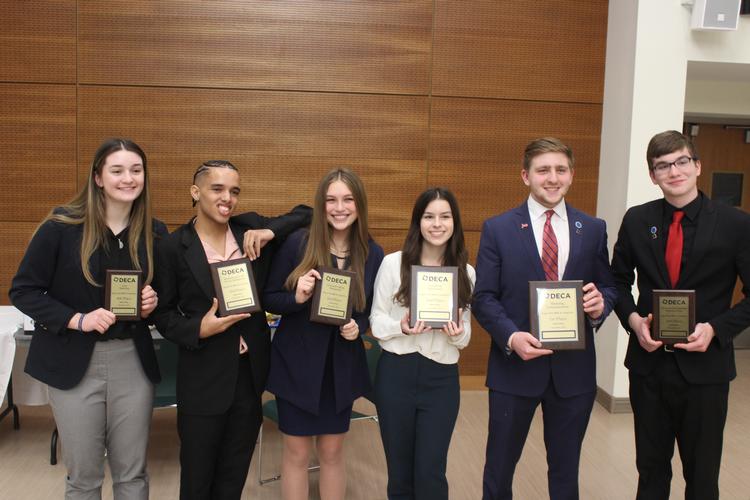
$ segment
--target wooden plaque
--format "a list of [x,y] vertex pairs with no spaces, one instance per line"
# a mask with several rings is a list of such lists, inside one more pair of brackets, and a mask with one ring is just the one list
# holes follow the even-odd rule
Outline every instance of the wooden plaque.
[[423,321],[426,326],[433,328],[441,328],[450,321],[459,324],[457,297],[458,297],[458,268],[454,266],[427,266],[411,265],[410,327],[414,327],[417,321]]
[[348,323],[352,316],[354,286],[357,278],[355,272],[328,267],[320,267],[318,271],[322,279],[317,281],[312,299],[312,304],[310,320],[314,322],[339,326]]
[[651,328],[652,339],[661,341],[666,345],[687,342],[687,338],[695,329],[695,290],[653,290],[653,318]]
[[245,313],[253,313],[261,310],[258,294],[255,282],[250,259],[246,258],[240,258],[221,262],[213,263],[209,265],[218,303],[218,315],[222,317],[234,314]]
[[586,339],[583,307],[582,292],[583,282],[579,280],[566,280],[562,281],[529,281],[531,334],[542,342],[542,348],[554,350],[583,350],[586,346]]
[[104,308],[113,312],[116,316],[117,320],[130,321],[140,320],[141,306],[142,275],[141,271],[133,270],[106,270],[105,293],[105,303]]

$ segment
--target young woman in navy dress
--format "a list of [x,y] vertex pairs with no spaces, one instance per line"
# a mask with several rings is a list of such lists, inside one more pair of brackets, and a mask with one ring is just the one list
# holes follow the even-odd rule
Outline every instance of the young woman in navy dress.
[[[279,414],[279,427],[283,435],[282,478],[282,497],[288,500],[308,498],[308,466],[314,435],[320,467],[320,497],[328,500],[344,499],[346,486],[343,444],[349,424],[353,401],[371,390],[364,346],[360,337],[369,327],[369,313],[375,276],[383,255],[382,249],[371,238],[368,231],[367,200],[363,184],[355,173],[345,168],[331,170],[322,180],[315,194],[313,220],[309,231],[299,231],[288,238],[275,257],[264,296],[264,305],[268,310],[283,315],[273,340],[268,390],[276,395]],[[342,327],[310,322],[311,299],[321,266],[333,267],[355,271],[353,319]]]

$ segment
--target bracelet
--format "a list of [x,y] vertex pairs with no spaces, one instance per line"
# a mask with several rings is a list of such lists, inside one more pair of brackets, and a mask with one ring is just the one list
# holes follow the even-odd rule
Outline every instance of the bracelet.
[[78,331],[84,332],[83,331],[82,329],[84,317],[86,316],[86,313],[81,313],[78,322]]

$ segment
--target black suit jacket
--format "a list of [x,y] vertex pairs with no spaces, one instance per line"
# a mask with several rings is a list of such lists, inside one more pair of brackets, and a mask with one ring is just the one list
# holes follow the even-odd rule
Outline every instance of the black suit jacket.
[[[236,323],[224,332],[205,339],[199,337],[201,320],[211,306],[215,294],[205,251],[191,221],[177,229],[159,247],[155,283],[155,287],[159,295],[159,304],[152,316],[160,333],[180,346],[177,377],[177,401],[179,409],[188,414],[213,415],[225,412],[231,405],[234,395],[239,363],[239,336],[243,337],[248,346],[255,392],[259,398],[265,387],[269,366],[270,344],[270,331],[263,313],[254,313],[250,318]],[[232,217],[228,223],[241,249],[245,230],[268,228],[276,233],[273,242],[263,248],[260,257],[253,262],[252,267],[259,295],[263,292],[274,248],[294,229],[309,223],[311,212],[310,207],[299,206],[287,215],[270,219],[251,212]]]
[[[750,215],[737,209],[712,201],[701,193],[703,200],[692,250],[685,268],[681,270],[676,289],[694,289],[696,293],[696,322],[710,322],[716,335],[705,353],[691,352],[675,349],[675,356],[681,372],[688,382],[698,384],[724,383],[736,376],[733,351],[733,338],[750,324]],[[632,334],[627,319],[633,311],[644,317],[652,312],[652,289],[671,289],[665,260],[662,227],[664,201],[660,199],[629,209],[624,216],[613,254],[612,267],[620,298],[615,310],[624,328]],[[641,348],[635,335],[630,336],[625,365],[636,374],[647,375],[665,354],[661,348],[651,354]],[[731,302],[737,276],[742,280],[744,299],[731,308]],[[635,278],[637,270],[639,297],[636,303],[630,290]]]
[[[53,387],[64,390],[72,388],[78,384],[87,370],[98,333],[84,333],[66,328],[70,318],[78,312],[88,312],[104,306],[104,288],[91,285],[85,278],[80,263],[80,249],[83,226],[47,221],[35,233],[13,279],[9,294],[12,304],[35,321],[35,333],[32,338],[25,369],[31,376]],[[160,377],[151,337],[146,321],[129,322],[137,352],[145,373],[152,382],[157,383]],[[101,250],[96,250],[90,260],[90,268],[97,283],[105,283],[100,271]],[[166,225],[154,219],[153,226],[156,248],[162,237],[167,235]],[[139,246],[139,259],[144,269],[144,275],[148,272],[145,245]]]

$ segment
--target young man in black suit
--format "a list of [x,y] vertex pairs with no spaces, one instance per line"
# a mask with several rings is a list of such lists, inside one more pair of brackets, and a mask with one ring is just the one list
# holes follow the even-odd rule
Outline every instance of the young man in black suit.
[[[276,242],[295,230],[309,223],[312,209],[301,205],[282,217],[268,218],[253,212],[233,216],[240,192],[239,173],[229,161],[215,160],[203,163],[195,173],[191,190],[196,217],[170,234],[158,248],[155,286],[161,299],[152,316],[160,333],[180,346],[177,375],[177,423],[180,440],[180,499],[185,500],[240,500],[258,433],[263,420],[261,398],[268,375],[271,344],[270,332],[264,312],[216,317],[217,301],[210,273],[210,263],[241,258],[244,246],[250,258],[258,294],[262,293]],[[261,241],[274,241],[259,253],[260,243],[248,245],[247,231],[260,230]]]
[[[664,198],[630,208],[624,216],[614,250],[612,267],[620,298],[615,311],[630,336],[625,365],[629,369],[630,399],[634,414],[637,468],[639,473],[637,499],[668,499],[672,474],[671,463],[675,439],[678,443],[686,485],[686,499],[719,499],[718,483],[724,426],[726,418],[729,383],[736,375],[732,339],[750,324],[750,216],[737,209],[713,202],[697,188],[697,179],[701,172],[701,164],[690,138],[676,131],[666,131],[654,136],[648,145],[647,156],[650,178],[663,192]],[[671,347],[653,339],[651,333],[653,289],[695,290],[696,326],[685,341]],[[731,307],[733,291],[738,275],[743,283],[743,300]],[[637,270],[639,296],[636,304],[631,291]]]

